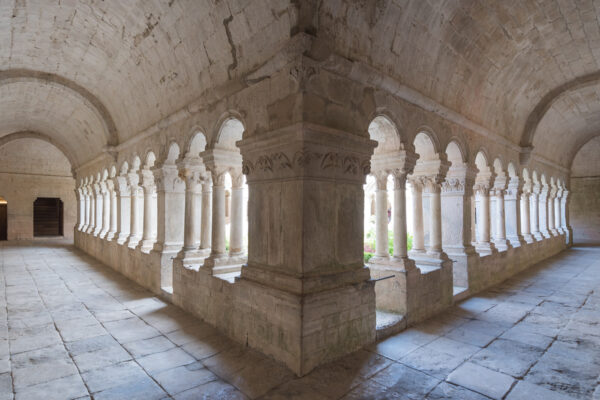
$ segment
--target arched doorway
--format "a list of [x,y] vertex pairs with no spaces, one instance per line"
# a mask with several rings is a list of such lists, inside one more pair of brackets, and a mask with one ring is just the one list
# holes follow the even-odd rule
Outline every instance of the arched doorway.
[[63,236],[63,201],[59,198],[37,198],[34,202],[34,237],[47,236]]
[[0,241],[4,241],[7,240],[7,202],[4,198],[0,197]]

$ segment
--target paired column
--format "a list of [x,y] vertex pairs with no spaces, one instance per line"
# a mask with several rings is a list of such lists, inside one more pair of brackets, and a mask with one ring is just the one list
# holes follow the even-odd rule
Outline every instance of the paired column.
[[412,193],[413,207],[413,245],[410,254],[412,258],[419,255],[425,253],[424,238],[423,204],[422,203],[422,192],[423,188],[421,180],[417,178],[411,178],[410,181]]
[[90,194],[90,219],[87,231],[88,234],[93,234],[96,226],[96,219],[97,203],[96,188],[95,190],[96,183],[91,183],[89,192]]
[[202,185],[202,215],[200,251],[201,255],[205,256],[210,254],[212,234],[212,181],[209,175],[207,175]]
[[557,236],[558,233],[555,227],[554,206],[554,200],[556,196],[556,187],[552,186],[549,191],[547,208],[548,216],[548,229],[552,236]]
[[555,221],[554,225],[556,230],[557,230],[558,234],[564,234],[564,230],[563,232],[561,221],[562,223],[561,212],[561,206],[562,189],[558,187],[554,201],[554,213]]
[[512,247],[519,247],[526,243],[521,232],[521,206],[520,201],[522,194],[522,181],[517,177],[511,177],[504,195],[505,215],[506,238],[509,240]]
[[118,210],[117,191],[115,188],[116,178],[112,178],[107,181],[107,185],[109,193],[110,203],[110,219],[109,230],[107,234],[106,239],[110,241],[114,239],[118,228]]
[[541,190],[541,186],[536,184],[532,188],[530,205],[531,213],[530,217],[531,228],[531,232],[533,237],[535,241],[540,241],[544,238],[540,230],[540,211],[539,206],[540,202],[539,197]]
[[208,269],[212,269],[213,267],[224,263],[227,258],[226,249],[226,224],[225,201],[225,181],[226,171],[213,166],[210,169],[213,184],[212,193],[212,225],[211,252],[209,256],[205,261],[204,266]]
[[566,235],[566,244],[571,247],[573,238],[572,229],[569,222],[569,210],[568,203],[569,191],[565,188],[563,188],[561,200],[561,210],[562,228]]
[[116,184],[115,188],[117,197],[118,214],[117,218],[117,231],[115,235],[117,238],[117,243],[122,245],[126,243],[130,234],[131,222],[131,191],[128,183],[127,174],[124,173],[116,178]]
[[427,255],[437,258],[443,258],[446,256],[442,251],[442,231],[441,208],[441,186],[435,178],[427,178],[425,181],[424,190],[429,196],[429,228],[430,236],[429,245],[427,249]]
[[241,169],[231,172],[232,187],[231,200],[230,227],[230,234],[229,253],[230,257],[240,257],[244,255],[243,243],[244,203],[243,175]]
[[143,192],[139,184],[139,175],[135,170],[127,174],[127,179],[129,184],[131,196],[130,229],[130,233],[128,241],[128,247],[133,248],[137,247],[142,237],[143,215]]
[[552,236],[549,230],[548,217],[548,205],[549,187],[546,185],[542,185],[540,193],[538,202],[539,206],[539,222],[541,235],[545,238],[549,238]]
[[501,178],[496,178],[496,182],[494,187],[491,192],[495,201],[494,214],[493,219],[495,224],[494,237],[494,243],[496,248],[500,251],[504,251],[511,247],[506,237],[505,211],[504,202],[504,193],[506,185],[505,181]]
[[85,196],[83,188],[83,186],[80,186],[76,191],[77,198],[78,202],[78,213],[77,224],[76,229],[80,231],[82,230],[85,223]]
[[[202,186],[201,175],[203,168],[199,165],[181,165],[181,173],[185,180],[185,217],[183,246],[180,258],[185,259],[184,263],[190,263],[199,258],[198,250],[200,243],[200,232],[202,220],[201,215],[202,202],[201,191]],[[197,260],[198,264],[201,261]]]
[[394,195],[393,218],[393,230],[394,234],[393,245],[393,256],[395,261],[401,261],[406,268],[409,264],[414,267],[414,263],[409,263],[407,247],[406,195],[406,172],[402,170],[393,170],[394,186]]
[[376,239],[376,245],[374,257],[370,261],[374,263],[381,262],[387,262],[389,258],[388,216],[388,194],[387,190],[388,172],[384,171],[378,171],[374,173],[376,181],[376,192],[375,201],[376,205],[375,212],[375,223],[376,227],[375,231]]
[[156,187],[154,181],[154,176],[152,171],[148,169],[141,170],[142,184],[142,190],[144,198],[143,203],[144,216],[143,217],[143,231],[142,240],[140,243],[140,249],[145,252],[149,252],[153,247],[156,240],[157,229],[156,225],[157,215],[156,216],[157,200]]
[[88,229],[90,224],[91,203],[90,198],[90,190],[89,186],[85,185],[83,189],[84,199],[84,220],[83,225],[81,229],[82,232],[87,232]]
[[101,189],[103,202],[102,221],[102,228],[99,234],[99,238],[105,238],[110,228],[110,211],[111,207],[110,200],[110,193],[108,189],[108,185],[106,180],[101,183]]
[[477,206],[477,223],[478,233],[476,251],[482,254],[490,254],[496,251],[495,244],[491,242],[490,227],[491,218],[490,217],[490,192],[489,183],[480,183],[482,182],[476,184],[474,188],[478,197]]
[[520,201],[521,223],[521,227],[523,238],[527,243],[533,243],[534,239],[531,233],[530,208],[530,199],[531,193],[526,189],[521,195]]

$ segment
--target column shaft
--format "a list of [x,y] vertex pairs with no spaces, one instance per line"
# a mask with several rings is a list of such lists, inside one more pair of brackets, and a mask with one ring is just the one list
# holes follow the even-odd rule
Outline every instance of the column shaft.
[[397,181],[394,193],[393,222],[394,235],[393,252],[394,257],[399,258],[407,258],[407,236],[406,213],[406,202],[405,179],[400,180],[396,177]]
[[413,201],[413,246],[412,251],[419,252],[425,252],[424,243],[423,215],[422,193],[422,189],[419,183],[413,181],[412,185]]
[[230,239],[229,250],[230,256],[237,256],[243,254],[243,209],[244,189],[240,185],[237,187],[233,187],[231,197],[231,209],[230,232]]
[[202,207],[201,230],[201,240],[200,247],[202,250],[211,248],[212,219],[212,191],[210,183],[204,183],[202,186]]

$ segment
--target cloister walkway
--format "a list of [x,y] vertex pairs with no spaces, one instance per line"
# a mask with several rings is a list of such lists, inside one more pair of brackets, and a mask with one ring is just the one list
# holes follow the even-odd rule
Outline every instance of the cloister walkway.
[[328,365],[323,366],[302,378],[297,378],[285,368],[256,352],[235,344],[209,326],[162,300],[67,244],[2,242],[0,248],[0,399],[173,399],[226,398],[301,399],[374,398],[423,399],[600,399],[600,247],[572,248],[487,291],[460,303],[442,315]]

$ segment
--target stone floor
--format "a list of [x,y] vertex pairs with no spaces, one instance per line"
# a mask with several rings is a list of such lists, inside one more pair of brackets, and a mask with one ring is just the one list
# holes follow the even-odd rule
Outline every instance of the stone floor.
[[166,303],[70,246],[60,244],[19,246],[5,241],[0,247],[0,399],[182,399],[237,399],[250,398],[273,399],[488,399],[600,399],[600,248],[573,248],[488,291],[461,303],[443,315],[317,370],[299,380],[278,364],[253,351],[236,345],[210,327]]

